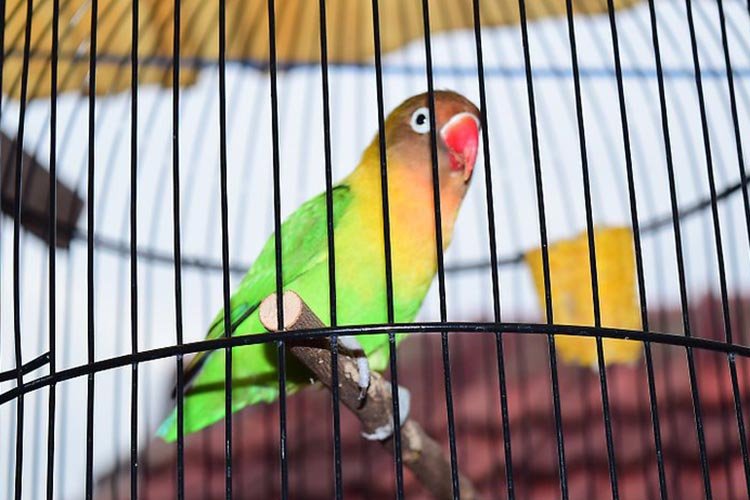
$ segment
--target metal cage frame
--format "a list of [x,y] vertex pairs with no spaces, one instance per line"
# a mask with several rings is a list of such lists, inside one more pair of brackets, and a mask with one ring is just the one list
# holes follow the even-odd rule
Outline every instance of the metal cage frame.
[[[174,57],[162,65],[172,75],[172,193],[173,255],[140,246],[137,231],[138,104],[139,94],[139,1],[132,1],[132,51],[130,60],[119,62],[131,68],[130,111],[131,136],[130,239],[127,244],[95,233],[95,139],[98,0],[92,0],[88,93],[87,230],[73,229],[72,238],[86,241],[88,260],[87,364],[59,370],[56,355],[56,274],[58,226],[56,160],[59,143],[57,119],[59,57],[68,57],[58,53],[60,0],[53,0],[51,71],[49,193],[48,228],[49,352],[27,361],[22,354],[20,239],[22,228],[22,195],[13,198],[13,329],[15,368],[0,373],[0,381],[15,380],[16,387],[0,394],[0,406],[16,401],[15,498],[22,498],[24,399],[38,390],[49,387],[46,497],[54,498],[55,414],[60,399],[55,386],[64,381],[85,376],[88,381],[85,498],[93,498],[94,388],[97,373],[123,367],[131,368],[130,447],[131,497],[138,498],[139,429],[138,418],[139,365],[147,361],[173,357],[176,366],[178,394],[182,394],[184,355],[222,349],[226,355],[225,498],[232,498],[232,409],[231,348],[269,341],[277,346],[280,398],[279,432],[280,488],[282,499],[289,496],[286,448],[285,343],[298,336],[331,339],[332,367],[338,365],[338,336],[388,333],[391,387],[396,392],[398,385],[395,333],[440,333],[453,498],[460,498],[448,332],[480,332],[495,335],[507,498],[515,498],[503,340],[505,334],[535,334],[547,337],[561,498],[569,497],[555,337],[560,334],[594,337],[597,343],[598,368],[612,498],[619,498],[615,445],[611,423],[607,374],[601,338],[632,339],[643,343],[661,500],[669,498],[662,454],[660,422],[651,346],[658,343],[684,348],[689,373],[705,498],[713,497],[694,357],[695,349],[725,354],[731,376],[735,418],[748,495],[750,491],[750,460],[736,359],[750,357],[750,349],[732,329],[718,202],[742,194],[746,232],[750,246],[750,200],[723,0],[717,2],[740,181],[724,189],[717,189],[692,2],[686,0],[687,17],[710,196],[686,207],[678,204],[658,24],[653,0],[648,0],[660,107],[659,114],[669,179],[670,215],[642,222],[639,216],[616,11],[612,0],[606,0],[616,78],[624,157],[627,173],[629,206],[634,238],[642,332],[602,327],[600,314],[593,212],[573,0],[565,0],[582,171],[595,323],[589,327],[562,325],[554,323],[543,176],[535,92],[525,0],[518,0],[532,147],[545,289],[545,324],[503,321],[498,267],[520,263],[522,255],[499,256],[492,183],[492,153],[487,132],[493,122],[488,118],[480,1],[471,0],[481,113],[483,164],[490,260],[447,266],[443,259],[437,166],[437,140],[434,119],[434,84],[430,1],[422,0],[423,47],[427,70],[424,74],[430,105],[440,319],[436,322],[394,324],[385,133],[385,111],[378,0],[372,0],[378,116],[389,324],[352,327],[336,326],[335,257],[333,241],[332,156],[326,0],[319,0],[322,92],[331,318],[331,328],[254,336],[231,337],[230,317],[225,316],[225,338],[185,343],[183,336],[183,271],[186,266],[221,272],[224,310],[229,309],[230,274],[245,271],[245,264],[230,264],[227,164],[226,0],[219,0],[219,61],[186,61],[180,57],[180,0],[174,0]],[[184,222],[180,196],[180,72],[182,65],[218,64],[220,147],[221,262],[183,255],[181,229]],[[692,336],[681,230],[683,218],[711,210],[725,338],[721,341]],[[94,254],[102,249],[130,259],[131,354],[96,360]],[[657,332],[650,329],[641,239],[643,233],[670,226],[674,234],[674,254],[678,267],[684,336]],[[176,306],[175,345],[139,350],[138,260],[174,264],[174,297]],[[446,274],[487,268],[491,274],[493,320],[486,322],[449,322],[446,307]],[[278,293],[282,293],[280,153],[278,71],[275,42],[275,1],[267,0],[270,61],[258,65],[269,72],[273,155],[273,199]],[[15,164],[14,193],[24,193],[22,151],[29,82],[29,62],[35,55],[31,45],[31,22],[26,23],[17,138],[12,158]],[[335,498],[343,498],[338,384],[334,383],[332,394]],[[398,398],[393,398],[396,497],[405,498]],[[178,424],[176,497],[184,498],[184,436]],[[26,381],[24,376],[46,365],[50,373]],[[177,398],[178,422],[183,421],[183,396]],[[26,18],[33,16],[34,0],[26,0]],[[279,322],[283,324],[283,307],[279,308]],[[0,79],[6,52],[0,60]]]

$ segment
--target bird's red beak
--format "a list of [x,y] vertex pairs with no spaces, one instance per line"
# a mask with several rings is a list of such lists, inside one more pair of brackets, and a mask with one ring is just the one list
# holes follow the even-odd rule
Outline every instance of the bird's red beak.
[[478,119],[472,114],[468,112],[463,112],[453,116],[440,130],[440,135],[449,152],[450,164],[452,170],[457,171],[462,171],[464,180],[467,183],[471,177],[473,171],[478,149],[479,127]]

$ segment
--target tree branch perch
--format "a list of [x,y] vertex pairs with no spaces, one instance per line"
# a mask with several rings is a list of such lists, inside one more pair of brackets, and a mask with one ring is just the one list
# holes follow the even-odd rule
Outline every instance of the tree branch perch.
[[[402,461],[411,470],[424,487],[440,500],[453,498],[450,463],[438,442],[427,435],[421,426],[411,418],[407,419],[401,427]],[[340,352],[338,359],[340,401],[355,414],[362,424],[363,431],[369,434],[382,427],[392,425],[393,419],[390,383],[377,373],[373,371],[365,402],[360,408],[358,380],[359,374],[356,363],[352,358]],[[329,390],[332,384],[331,354],[325,339],[301,339],[287,343],[287,349],[317,377]],[[283,294],[284,330],[291,330],[321,328],[325,326],[295,292],[288,291]],[[278,331],[276,294],[272,294],[264,300],[260,307],[260,317],[263,324],[269,331]],[[466,500],[476,500],[478,496],[473,486],[465,476],[459,475],[460,497]],[[393,453],[393,436],[380,442]]]

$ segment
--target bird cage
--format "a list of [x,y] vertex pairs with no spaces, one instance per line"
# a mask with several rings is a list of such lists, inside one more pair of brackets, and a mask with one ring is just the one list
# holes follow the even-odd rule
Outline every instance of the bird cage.
[[[0,46],[0,194],[0,498],[504,498],[741,499],[750,497],[750,203],[745,156],[750,113],[750,5],[738,0],[364,0],[235,0],[5,0]],[[189,369],[216,376],[203,404]],[[318,225],[300,227],[297,208],[314,199]],[[370,190],[357,188],[349,173],[369,161]],[[264,383],[237,376],[259,364],[270,367]],[[442,175],[462,175],[455,204]],[[411,276],[421,275],[423,294],[402,292]],[[242,288],[260,296],[249,305],[231,297]],[[446,129],[463,119],[457,150]],[[295,285],[285,271],[309,274],[305,287]],[[364,208],[344,224],[350,202]],[[421,171],[411,183],[400,171]],[[367,385],[364,375],[367,360],[374,369]],[[383,249],[368,260],[373,240]],[[401,158],[394,144],[412,152]]]

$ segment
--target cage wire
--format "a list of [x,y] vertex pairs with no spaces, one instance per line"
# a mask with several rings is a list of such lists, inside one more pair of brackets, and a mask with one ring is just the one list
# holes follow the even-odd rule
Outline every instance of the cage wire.
[[[240,345],[237,341],[198,342],[269,236],[295,208],[349,173],[389,112],[410,95],[447,88],[465,95],[481,109],[482,132],[474,179],[457,222],[453,241],[414,326],[334,327],[324,335],[409,332],[411,337],[392,356],[386,377],[412,390],[411,415],[441,444],[450,464],[454,499],[460,470],[485,498],[743,498],[750,496],[750,462],[748,458],[750,219],[744,143],[750,107],[750,4],[736,0],[647,0],[621,8],[602,0],[597,13],[573,13],[574,1],[546,0],[531,7],[525,2],[350,2],[332,18],[323,16],[331,1],[314,2],[313,16],[291,2],[249,2],[239,18],[225,15],[231,0],[185,10],[177,0],[162,19],[139,12],[146,2],[5,1],[2,42],[2,181],[0,347],[0,495],[6,498],[270,498],[417,497],[427,494],[405,470],[398,439],[393,454],[357,437],[358,422],[340,408],[338,391],[308,391],[234,414],[199,435],[180,437],[176,448],[155,442],[155,428],[174,404],[168,394],[189,353]],[[603,328],[599,312],[588,327],[556,324],[550,295],[549,244],[585,232],[595,270],[594,226],[623,225],[633,229],[641,330]],[[314,62],[277,60],[276,24],[298,32],[324,26]],[[559,359],[555,342],[562,333],[598,338],[595,369],[571,367]],[[644,355],[630,366],[604,366],[600,338],[633,338],[643,345]],[[540,247],[545,270],[546,302],[541,309],[523,255]],[[169,56],[147,57],[138,52],[147,28],[168,33]],[[492,3],[519,13],[518,24],[482,26],[482,15]],[[372,55],[361,62],[327,60],[348,43],[372,44]],[[419,35],[395,50],[378,46],[390,31],[412,29]],[[183,55],[188,31],[199,46],[216,44],[217,56]],[[117,52],[118,26],[128,26],[128,52]],[[288,361],[283,335],[271,336],[281,363]],[[353,18],[371,25],[373,40],[358,36]],[[243,48],[265,46],[265,59],[242,56]],[[541,7],[556,15],[529,20],[526,9]],[[67,37],[80,37],[77,51],[61,50]],[[464,29],[430,32],[458,18]],[[41,191],[38,218],[26,209]],[[231,38],[239,23],[250,23],[243,38]],[[600,306],[593,272],[594,312]],[[60,23],[61,11],[75,14]]]

